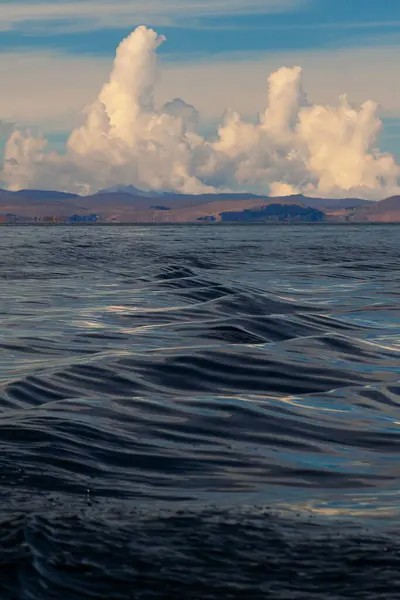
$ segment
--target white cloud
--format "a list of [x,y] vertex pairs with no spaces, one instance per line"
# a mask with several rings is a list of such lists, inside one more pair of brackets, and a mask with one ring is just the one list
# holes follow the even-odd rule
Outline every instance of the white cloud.
[[[304,84],[310,98],[316,103],[330,103],[346,92],[354,102],[361,102],[366,98],[372,98],[380,105],[385,113],[400,114],[400,77],[398,77],[398,58],[400,47],[382,48],[361,47],[337,50],[281,52],[252,54],[243,53],[204,57],[193,63],[177,62],[163,65],[163,76],[160,86],[160,99],[164,99],[173,92],[196,104],[201,113],[212,118],[220,114],[226,106],[233,106],[243,114],[250,115],[264,107],[266,94],[265,83],[267,75],[285,65],[302,64]],[[204,94],[206,88],[208,93]]]
[[[177,96],[196,106],[204,121],[218,123],[226,107],[232,107],[250,119],[263,109],[266,99],[266,81],[268,74],[285,65],[302,64],[304,85],[312,102],[327,104],[333,102],[345,92],[353,102],[360,103],[366,98],[371,98],[381,106],[383,115],[400,117],[400,78],[397,74],[400,48],[364,48],[322,52],[248,53],[206,56],[200,57],[194,62],[177,62],[164,55],[155,91],[157,104],[162,104]],[[111,59],[87,56],[79,57],[57,53],[38,53],[33,50],[26,53],[0,53],[0,118],[26,126],[38,127],[48,133],[71,130],[83,122],[82,110],[94,100],[108,75],[113,63]]]
[[209,16],[215,17],[227,15],[283,13],[307,4],[310,0],[156,0],[149,1],[139,0],[89,0],[50,2],[46,1],[34,2],[11,0],[2,4],[1,11],[0,29],[4,30],[32,24],[46,32],[47,28],[47,20],[63,22],[66,29],[75,30],[81,27],[80,22],[84,20],[84,28],[106,28],[151,21],[153,25],[164,25],[170,23],[181,22],[186,19],[199,19]]
[[[65,155],[47,151],[45,139],[16,131],[11,136],[5,151],[4,171],[0,176],[13,189],[21,187],[55,187],[68,190],[89,191],[118,183],[134,184],[138,187],[173,190],[191,193],[221,189],[246,188],[264,192],[287,193],[294,190],[323,195],[359,195],[376,198],[398,190],[400,170],[390,155],[383,155],[373,149],[381,124],[376,115],[376,103],[368,101],[354,107],[343,97],[337,106],[321,104],[311,104],[303,92],[301,68],[297,67],[272,68],[278,57],[239,63],[165,65],[162,90],[155,102],[156,76],[156,49],[164,39],[151,30],[141,26],[120,44],[109,79],[87,112],[85,121],[71,134]],[[317,57],[305,53],[296,57],[311,73],[320,97],[329,92],[335,79],[332,68],[341,60],[341,76],[346,74],[357,84],[357,95],[371,85],[371,74],[382,77],[376,62],[385,57],[374,55],[368,63],[363,55],[346,70],[341,53]],[[227,101],[247,114],[255,105],[261,115],[257,123],[248,122],[233,110],[226,111],[216,140],[206,140],[196,130],[199,110],[209,118],[216,115],[215,105]],[[81,79],[74,80],[71,70],[71,90],[78,93]],[[53,112],[65,113],[65,102]],[[388,75],[388,64],[394,68],[393,61],[382,63]],[[382,99],[391,100],[393,95],[383,92]],[[52,102],[45,95],[47,111]],[[169,100],[182,95],[186,101]],[[266,86],[267,71],[275,71],[269,78]],[[397,103],[392,101],[388,108],[394,108]]]

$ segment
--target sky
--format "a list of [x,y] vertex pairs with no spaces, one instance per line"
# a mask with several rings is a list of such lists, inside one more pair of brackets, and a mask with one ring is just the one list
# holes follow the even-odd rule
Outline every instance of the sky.
[[[245,122],[255,123],[271,99],[268,95],[268,76],[282,67],[302,67],[301,84],[311,105],[337,106],[341,95],[348,94],[349,102],[357,104],[370,100],[378,104],[377,113],[383,125],[374,137],[369,133],[370,143],[400,162],[400,77],[398,70],[400,43],[400,2],[396,0],[225,0],[37,0],[0,0],[0,145],[11,166],[31,153],[36,138],[36,158],[22,168],[9,170],[0,177],[3,185],[15,189],[21,184],[51,186],[51,176],[36,173],[39,134],[47,139],[49,152],[56,150],[60,156],[69,151],[66,142],[72,132],[84,127],[93,103],[109,78],[118,45],[138,27],[144,25],[165,37],[165,41],[145,51],[156,52],[158,61],[153,77],[154,106],[159,107],[177,97],[196,107],[200,115],[197,131],[203,137],[213,139],[229,108],[238,111]],[[244,167],[236,155],[225,170],[220,167],[201,178],[198,165],[187,174],[193,181],[177,185],[161,177],[158,185],[201,192],[196,182],[201,181],[208,189],[240,187],[256,173],[249,168],[246,176],[236,176]],[[127,184],[130,176],[115,169],[108,180],[96,182],[79,173],[83,188],[90,190],[103,183],[114,183],[119,175]],[[4,146],[11,133],[29,128],[31,137],[26,137],[5,152]],[[286,182],[294,192],[306,180],[298,174]],[[64,176],[54,179],[54,186],[72,188]],[[246,131],[253,137],[252,150],[260,145],[260,132]],[[304,124],[300,142],[316,147],[306,134]],[[213,147],[213,152],[226,152],[226,140]],[[376,175],[379,180],[390,167],[381,164]],[[100,152],[93,139],[86,152]],[[82,145],[74,141],[71,152],[81,152]],[[341,181],[330,187],[352,190]],[[262,188],[267,180],[255,175]],[[73,169],[65,161],[59,170]],[[148,128],[139,140],[149,139]],[[365,187],[365,177],[354,187]],[[316,152],[306,161],[315,163]],[[326,182],[317,188],[329,190]],[[243,138],[245,127],[241,120],[240,126]],[[226,176],[234,167],[236,175]],[[149,178],[141,184],[150,187]],[[53,170],[56,158],[47,169]]]

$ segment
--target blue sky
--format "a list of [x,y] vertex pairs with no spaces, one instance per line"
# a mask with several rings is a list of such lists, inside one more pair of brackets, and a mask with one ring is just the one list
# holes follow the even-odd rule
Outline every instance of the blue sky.
[[144,0],[103,1],[99,0],[37,0],[30,2],[23,0],[0,0],[1,21],[0,50],[38,49],[63,51],[74,55],[83,54],[112,56],[119,41],[137,25],[145,24],[163,31],[168,38],[168,45],[160,52],[168,54],[177,54],[177,58],[188,60],[197,55],[214,55],[221,52],[267,52],[328,49],[340,47],[396,45],[400,44],[400,3],[396,0],[291,0],[238,0],[234,1],[222,0],[155,0],[148,2]]
[[0,0],[0,73],[2,82],[0,98],[0,121],[39,127],[58,147],[80,119],[80,110],[92,100],[106,77],[119,41],[138,25],[145,24],[166,35],[167,41],[159,50],[164,73],[161,80],[159,93],[162,100],[179,95],[199,106],[208,128],[218,120],[226,102],[247,114],[255,114],[262,105],[267,76],[273,68],[298,64],[304,67],[305,87],[313,101],[335,103],[341,93],[348,92],[350,99],[356,102],[372,98],[380,103],[385,126],[380,141],[380,148],[394,152],[400,159],[400,75],[397,68],[400,45],[400,0],[239,0],[34,0]]

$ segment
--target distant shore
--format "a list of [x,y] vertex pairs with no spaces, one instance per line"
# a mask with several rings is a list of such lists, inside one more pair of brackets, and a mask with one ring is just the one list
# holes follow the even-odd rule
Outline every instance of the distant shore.
[[332,221],[310,222],[300,221],[287,223],[279,221],[236,221],[228,222],[220,221],[212,222],[201,221],[197,222],[107,222],[85,223],[44,223],[42,222],[0,223],[0,227],[36,227],[43,228],[54,227],[58,228],[107,227],[169,227],[173,226],[186,227],[230,227],[234,226],[239,227],[250,226],[267,227],[276,226],[283,227],[314,226],[318,227],[325,226],[358,226],[362,225],[369,226],[379,226],[384,225],[393,226],[400,225],[400,221],[395,222],[377,221]]

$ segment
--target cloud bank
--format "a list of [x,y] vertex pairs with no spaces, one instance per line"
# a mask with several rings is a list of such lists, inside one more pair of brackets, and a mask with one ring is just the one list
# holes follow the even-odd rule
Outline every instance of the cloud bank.
[[344,95],[336,106],[311,105],[303,89],[301,67],[281,68],[268,78],[265,110],[260,114],[256,123],[248,122],[232,109],[227,109],[214,139],[206,139],[198,133],[200,116],[196,108],[180,99],[175,99],[159,107],[155,107],[154,94],[157,77],[157,49],[165,38],[147,27],[139,27],[118,46],[113,68],[108,81],[102,88],[96,101],[88,108],[84,124],[72,133],[63,154],[49,151],[45,138],[17,130],[12,133],[5,147],[3,166],[0,177],[10,189],[31,188],[57,189],[84,193],[119,184],[132,184],[139,188],[194,193],[235,190],[250,190],[273,195],[286,195],[299,192],[321,196],[381,198],[400,191],[400,169],[390,154],[383,154],[373,148],[381,126],[375,102],[367,101],[356,107],[351,105]]

